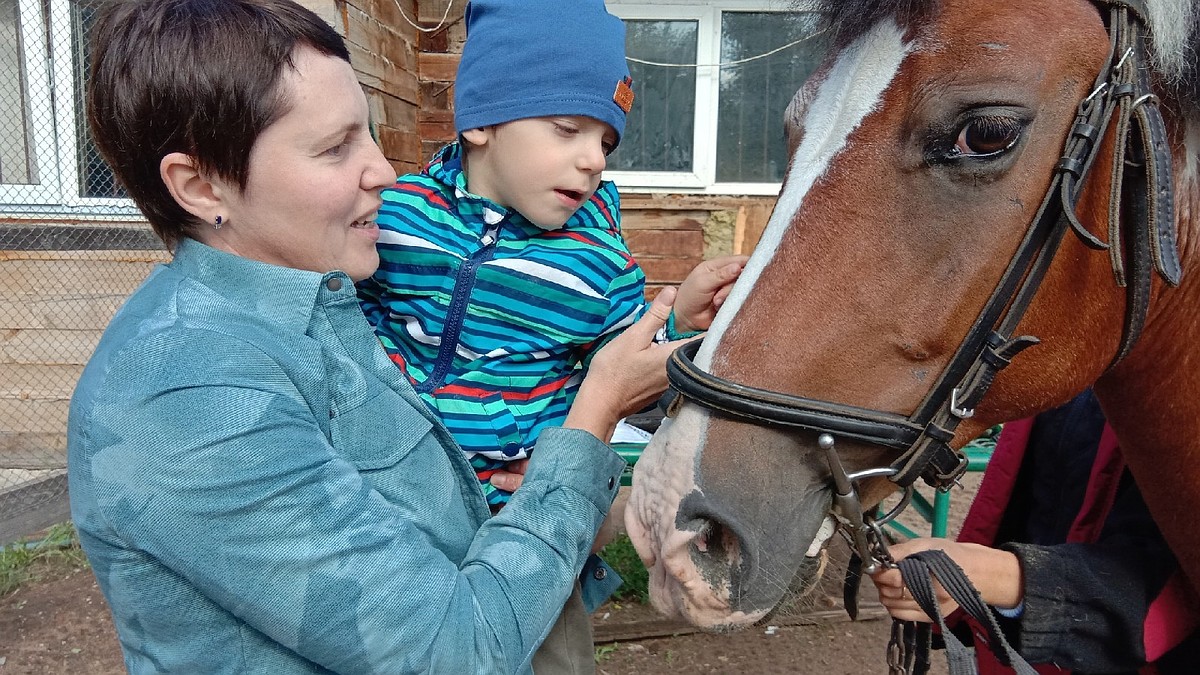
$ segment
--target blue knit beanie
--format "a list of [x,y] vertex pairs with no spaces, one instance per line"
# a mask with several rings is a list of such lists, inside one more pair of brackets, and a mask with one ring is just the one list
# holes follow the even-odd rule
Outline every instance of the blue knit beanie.
[[623,21],[607,12],[603,0],[471,0],[466,9],[467,36],[455,82],[455,127],[457,132],[528,118],[562,115],[585,116],[610,124],[620,139],[633,98],[625,56],[625,31]]

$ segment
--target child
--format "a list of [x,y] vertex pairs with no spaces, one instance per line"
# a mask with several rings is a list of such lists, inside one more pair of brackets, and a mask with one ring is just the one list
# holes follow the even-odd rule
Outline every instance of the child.
[[[467,37],[456,80],[455,123],[460,139],[440,151],[423,173],[401,177],[385,194],[378,214],[380,269],[358,287],[363,309],[391,359],[405,372],[420,395],[439,414],[467,455],[494,510],[511,494],[490,482],[494,473],[527,456],[542,429],[563,423],[593,353],[644,313],[644,277],[620,236],[618,195],[612,183],[600,181],[606,155],[618,145],[633,98],[624,52],[624,25],[597,0],[474,0],[466,9]],[[535,673],[590,672],[594,669],[590,614],[604,597],[582,598],[577,589],[532,662]],[[745,259],[728,259],[699,266],[681,287],[666,337],[671,340],[707,326]],[[597,579],[597,593],[611,592],[620,580],[593,556],[583,573]]]
[[[606,157],[618,144],[633,97],[624,51],[624,25],[597,0],[564,3],[559,0],[474,0],[466,9],[467,35],[455,85],[455,122],[460,138],[437,153],[423,173],[404,176],[384,194],[378,217],[381,265],[375,276],[358,286],[363,307],[391,359],[405,372],[427,403],[438,412],[468,456],[493,508],[505,503],[510,493],[490,483],[493,473],[526,456],[542,429],[562,423],[592,354],[644,312],[644,276],[627,249],[619,228],[619,199],[613,183],[600,180]],[[682,286],[666,339],[678,339],[707,326],[716,305],[740,271],[741,258],[731,258],[699,267]]]

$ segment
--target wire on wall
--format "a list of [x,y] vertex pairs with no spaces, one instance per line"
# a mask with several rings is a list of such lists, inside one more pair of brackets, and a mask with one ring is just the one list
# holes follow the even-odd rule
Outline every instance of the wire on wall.
[[444,13],[441,19],[436,26],[429,28],[421,26],[409,18],[401,6],[399,0],[393,0],[404,21],[417,30],[426,33],[432,33],[437,31],[445,26],[452,7],[454,4],[454,0],[449,0]]
[[645,65],[661,67],[686,68],[715,67],[720,68],[739,65],[765,58],[814,38],[822,34],[826,30],[821,30],[764,53],[749,57],[732,61],[706,64],[692,63],[688,64],[664,63],[649,61],[627,56],[625,60]]

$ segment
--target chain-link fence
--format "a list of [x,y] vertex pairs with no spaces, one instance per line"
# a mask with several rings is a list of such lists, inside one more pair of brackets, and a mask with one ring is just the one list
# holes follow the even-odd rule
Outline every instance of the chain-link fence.
[[66,421],[71,392],[100,335],[118,307],[156,263],[169,257],[112,178],[89,137],[83,107],[88,33],[101,0],[0,0],[0,544],[66,518]]

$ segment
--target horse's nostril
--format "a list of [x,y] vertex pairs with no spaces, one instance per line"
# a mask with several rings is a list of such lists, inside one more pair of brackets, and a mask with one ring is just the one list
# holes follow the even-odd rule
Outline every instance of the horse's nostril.
[[707,519],[697,519],[690,523],[690,528],[697,533],[691,543],[693,549],[704,557],[729,563],[737,553],[740,547],[738,537],[733,530],[719,522]]
[[693,542],[694,547],[701,553],[708,553],[708,538],[712,529],[712,524],[708,521],[704,521],[699,530]]
[[676,521],[676,530],[682,537],[676,540],[681,547],[674,550],[675,555],[666,554],[664,558],[672,558],[683,562],[685,555],[687,561],[682,568],[690,567],[713,588],[732,588],[741,585],[738,576],[751,573],[755,555],[749,548],[754,545],[754,539],[747,537],[737,518],[730,513],[714,510],[705,495],[697,492],[687,495],[681,501]]

